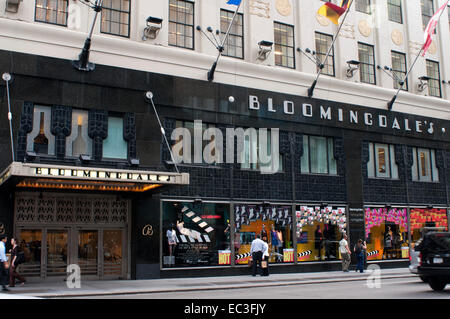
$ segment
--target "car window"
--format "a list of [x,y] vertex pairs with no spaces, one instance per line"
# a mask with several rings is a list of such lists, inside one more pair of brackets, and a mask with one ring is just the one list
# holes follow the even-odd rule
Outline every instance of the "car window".
[[445,250],[449,251],[450,249],[450,234],[446,233],[438,233],[436,234],[431,234],[425,237],[421,246],[421,247],[432,250]]

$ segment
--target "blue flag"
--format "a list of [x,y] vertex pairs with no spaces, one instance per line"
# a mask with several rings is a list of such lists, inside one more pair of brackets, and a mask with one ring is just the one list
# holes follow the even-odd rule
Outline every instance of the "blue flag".
[[235,5],[239,6],[242,0],[228,0],[227,4],[234,5]]

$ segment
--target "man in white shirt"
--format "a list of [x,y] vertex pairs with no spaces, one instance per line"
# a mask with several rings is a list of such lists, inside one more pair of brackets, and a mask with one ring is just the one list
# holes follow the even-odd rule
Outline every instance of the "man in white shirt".
[[3,288],[2,290],[5,291],[10,291],[6,288],[7,280],[7,270],[6,265],[5,267],[7,261],[5,244],[7,241],[7,236],[3,235],[0,238],[0,278],[1,284]]
[[340,242],[339,243],[339,247],[342,259],[342,268],[343,272],[349,272],[349,267],[351,260],[350,256],[351,252],[348,246],[347,235],[345,234],[343,234],[343,236]]
[[256,276],[256,275],[258,264],[258,262],[261,266],[262,256],[265,249],[265,242],[260,239],[260,235],[258,234],[257,234],[255,239],[252,241],[251,246],[250,253],[252,257],[252,276]]

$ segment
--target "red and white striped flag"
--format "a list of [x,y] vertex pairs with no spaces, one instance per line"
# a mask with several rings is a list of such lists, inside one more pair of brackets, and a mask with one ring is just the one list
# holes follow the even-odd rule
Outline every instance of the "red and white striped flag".
[[438,21],[443,12],[447,6],[450,0],[447,0],[445,4],[441,6],[437,12],[432,16],[425,30],[424,38],[425,40],[423,47],[422,46],[423,51],[422,56],[425,56],[425,54],[432,42],[432,36],[435,32],[436,26],[437,28]]

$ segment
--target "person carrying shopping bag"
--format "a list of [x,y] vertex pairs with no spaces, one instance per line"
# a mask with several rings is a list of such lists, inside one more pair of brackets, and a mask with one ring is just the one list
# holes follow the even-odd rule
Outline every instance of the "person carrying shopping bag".
[[263,237],[264,247],[263,254],[263,258],[261,263],[262,273],[261,275],[264,276],[269,276],[269,267],[268,269],[269,263],[269,246],[267,242],[268,241],[267,237]]

